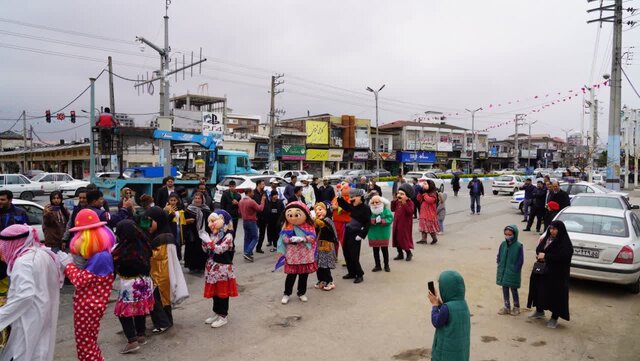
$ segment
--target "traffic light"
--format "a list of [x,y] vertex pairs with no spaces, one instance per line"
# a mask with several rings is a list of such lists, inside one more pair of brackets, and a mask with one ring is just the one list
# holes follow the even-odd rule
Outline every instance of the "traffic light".
[[46,110],[45,113],[46,122],[49,123],[51,123],[51,114],[50,110]]
[[73,111],[70,111],[70,119],[71,123],[75,123],[76,119],[76,115],[75,111],[71,110]]

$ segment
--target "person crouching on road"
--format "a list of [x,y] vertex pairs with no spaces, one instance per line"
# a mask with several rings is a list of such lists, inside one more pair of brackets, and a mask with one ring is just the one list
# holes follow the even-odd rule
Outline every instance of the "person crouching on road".
[[433,361],[468,361],[470,356],[470,312],[465,297],[465,286],[463,277],[456,271],[450,270],[441,273],[438,280],[439,292],[439,297],[429,292],[428,298],[432,305],[431,318],[432,324],[436,329],[433,341],[431,359]]
[[355,188],[350,191],[351,204],[341,197],[338,198],[338,203],[341,208],[351,213],[351,220],[346,226],[343,252],[347,266],[348,272],[342,279],[354,279],[354,283],[362,283],[364,272],[359,261],[361,246],[361,242],[367,237],[371,216],[371,209],[364,203],[365,191],[361,189]]
[[318,266],[317,275],[318,281],[314,288],[330,291],[336,287],[330,270],[335,268],[336,260],[335,246],[337,243],[337,235],[334,224],[331,218],[331,209],[325,202],[320,202],[315,205],[314,209],[316,217],[314,221],[318,245]]
[[[504,303],[504,307],[498,311],[498,315],[506,315],[510,314],[516,316],[520,314],[520,305],[518,291],[521,284],[521,272],[524,260],[523,246],[518,240],[519,231],[516,225],[510,225],[504,228],[505,239],[500,245],[496,260],[497,266],[496,284],[502,287]],[[509,293],[510,289],[513,297],[513,310],[511,307]]]
[[403,251],[407,253],[406,261],[411,261],[412,257],[412,250],[414,246],[412,235],[413,225],[414,204],[412,200],[413,196],[413,187],[406,182],[400,186],[395,200],[391,204],[391,211],[394,212],[394,218],[392,226],[393,245],[397,250],[398,254],[393,260],[400,260],[404,259]]
[[223,326],[228,323],[229,297],[238,297],[238,292],[233,263],[233,254],[235,250],[233,234],[233,223],[231,215],[223,210],[216,210],[208,216],[208,226],[211,231],[211,238],[208,242],[202,241],[202,248],[208,253],[208,257],[205,274],[205,283],[204,298],[213,298],[213,309],[214,315],[205,320],[205,324],[211,324],[211,328],[218,328]]
[[285,220],[278,241],[278,260],[281,256],[285,256],[284,273],[287,274],[284,293],[281,303],[287,304],[292,293],[294,284],[298,277],[298,282],[297,295],[302,302],[307,302],[308,298],[306,294],[307,282],[309,274],[317,271],[318,265],[315,257],[316,243],[316,234],[313,221],[312,221],[309,210],[305,203],[295,201],[287,204],[284,214]]
[[368,235],[369,245],[373,250],[375,265],[371,272],[378,272],[382,270],[380,259],[380,252],[382,252],[384,263],[384,268],[385,272],[390,272],[388,247],[391,234],[391,227],[393,220],[393,214],[390,209],[390,201],[380,196],[373,196],[370,201],[369,206],[371,210],[371,224]]

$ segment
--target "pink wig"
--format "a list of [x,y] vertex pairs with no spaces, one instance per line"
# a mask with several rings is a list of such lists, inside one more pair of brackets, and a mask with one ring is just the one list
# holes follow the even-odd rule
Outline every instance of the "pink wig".
[[100,227],[82,230],[77,232],[71,241],[70,246],[71,253],[79,255],[86,259],[90,258],[97,253],[104,251],[110,251],[114,246],[116,238],[113,232],[107,226],[102,226]]

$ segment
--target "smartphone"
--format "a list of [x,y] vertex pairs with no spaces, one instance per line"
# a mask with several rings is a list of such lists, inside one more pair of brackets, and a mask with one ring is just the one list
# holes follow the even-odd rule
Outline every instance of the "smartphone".
[[434,283],[433,281],[429,281],[428,284],[428,289],[433,295],[437,295],[436,294]]

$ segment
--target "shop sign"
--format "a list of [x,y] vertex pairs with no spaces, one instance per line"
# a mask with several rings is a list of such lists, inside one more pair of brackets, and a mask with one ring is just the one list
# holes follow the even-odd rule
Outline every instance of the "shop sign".
[[343,149],[329,149],[328,152],[328,160],[330,161],[334,161],[341,162],[343,159]]
[[487,156],[487,152],[478,152],[478,158],[481,159],[485,159]]
[[353,160],[368,160],[369,157],[368,152],[364,151],[355,151],[353,154]]
[[415,163],[417,160],[417,163],[435,163],[436,156],[434,152],[417,151],[419,152],[396,152],[396,161],[404,163]]
[[356,144],[355,145],[356,148],[370,148],[370,143],[369,128],[360,127],[355,129],[355,140]]
[[448,154],[445,152],[436,152],[436,157],[441,158],[447,158]]
[[223,134],[223,117],[222,113],[216,112],[202,112],[202,134],[205,135],[219,134]]
[[453,151],[453,143],[447,142],[438,142],[437,145],[437,149],[438,151],[449,152]]
[[306,143],[309,144],[314,144],[327,145],[329,138],[329,123],[325,121],[317,121],[307,120],[305,124],[307,136]]
[[455,151],[462,151],[463,149],[463,145],[460,143],[454,143],[452,148],[454,152]]
[[305,160],[305,147],[298,145],[281,145],[281,160]]
[[255,154],[255,158],[269,158],[269,144],[267,143],[256,143]]
[[381,159],[383,160],[387,160],[392,157],[392,153],[388,152],[379,152],[378,154]]
[[306,160],[309,161],[324,161],[329,160],[329,150],[327,149],[307,149],[306,152]]

